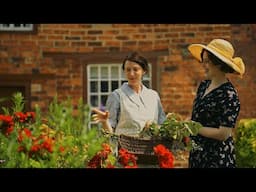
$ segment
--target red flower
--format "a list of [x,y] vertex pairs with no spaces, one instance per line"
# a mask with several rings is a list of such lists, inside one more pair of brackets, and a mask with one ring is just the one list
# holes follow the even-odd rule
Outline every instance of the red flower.
[[[89,162],[87,167],[90,168],[101,168],[105,161],[108,157],[108,156],[112,151],[109,145],[110,144],[103,143],[102,145],[103,149],[96,153],[97,154],[93,156],[93,157]],[[109,167],[112,165],[108,163],[107,166],[108,167]]]
[[158,156],[159,164],[160,168],[173,168],[174,166],[174,157],[171,151],[167,150],[169,149],[164,146],[165,145],[160,144],[156,146],[155,145],[154,150],[155,154]]
[[119,162],[126,168],[137,168],[137,164],[136,161],[137,159],[135,155],[128,152],[126,149],[122,148],[120,149],[119,150]]

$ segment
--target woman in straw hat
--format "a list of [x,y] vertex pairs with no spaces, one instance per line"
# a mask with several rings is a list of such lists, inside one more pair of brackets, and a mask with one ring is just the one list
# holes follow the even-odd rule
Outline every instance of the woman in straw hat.
[[198,61],[202,63],[206,73],[206,80],[202,81],[198,88],[196,96],[193,105],[192,116],[192,120],[199,122],[203,125],[197,136],[191,136],[192,141],[194,141],[196,145],[190,153],[189,160],[189,168],[232,168],[236,167],[234,146],[234,142],[232,136],[232,131],[236,124],[236,122],[240,109],[240,103],[237,91],[236,90],[230,81],[226,76],[227,73],[233,73],[242,77],[245,71],[244,63],[240,57],[234,57],[234,50],[232,45],[227,41],[223,39],[213,39],[208,45],[198,44],[192,44],[187,48],[190,52]]

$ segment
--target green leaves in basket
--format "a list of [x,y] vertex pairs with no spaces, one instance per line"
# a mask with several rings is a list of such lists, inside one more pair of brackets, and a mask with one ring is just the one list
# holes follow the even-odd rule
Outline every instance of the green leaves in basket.
[[144,137],[142,138],[149,137],[156,137],[154,136],[158,137],[159,133],[159,125],[155,123],[147,122],[145,126],[141,132],[139,133],[139,137]]
[[179,142],[182,142],[184,138],[193,135],[197,135],[199,130],[202,126],[200,123],[190,120],[182,120],[181,116],[179,114],[173,113],[167,113],[167,119],[160,125],[155,124],[157,123],[152,123],[148,126],[143,129],[140,134],[141,137],[148,137],[148,136],[152,137],[156,137],[168,139],[175,140]]

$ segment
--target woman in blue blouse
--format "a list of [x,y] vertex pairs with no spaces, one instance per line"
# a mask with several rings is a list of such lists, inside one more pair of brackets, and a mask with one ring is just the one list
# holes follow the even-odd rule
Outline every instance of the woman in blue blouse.
[[232,134],[233,127],[235,129],[236,122],[240,109],[240,103],[237,91],[236,90],[230,81],[226,76],[227,73],[232,73],[240,75],[241,78],[245,71],[244,63],[240,57],[234,57],[234,50],[232,45],[228,41],[221,39],[214,39],[207,45],[197,44],[193,44],[188,47],[188,49],[195,58],[202,63],[206,73],[206,80],[202,81],[198,88],[197,93],[193,105],[192,116],[192,120],[199,122],[203,125],[197,136],[191,136],[192,141],[194,141],[196,145],[190,152],[189,161],[189,168],[232,168],[236,167],[234,145]]
[[166,119],[166,117],[162,107],[159,95],[157,92],[144,86],[142,82],[143,75],[147,73],[149,69],[148,62],[146,59],[137,52],[131,52],[124,60],[122,66],[126,79],[129,81],[124,83],[120,88],[113,91],[108,97],[106,104],[106,112],[101,111],[97,109],[91,110],[96,113],[93,116],[93,120],[96,122],[101,122],[105,131],[119,135],[122,134],[134,136],[138,136],[138,135],[148,122],[154,122],[160,124]]

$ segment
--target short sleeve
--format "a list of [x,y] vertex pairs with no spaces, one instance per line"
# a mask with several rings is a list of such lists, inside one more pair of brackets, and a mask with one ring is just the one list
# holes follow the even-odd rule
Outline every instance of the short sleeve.
[[159,95],[157,93],[157,100],[158,114],[158,124],[162,124],[166,119],[166,115],[164,111],[163,110],[163,109]]
[[231,89],[230,89],[225,93],[227,94],[225,98],[222,102],[223,109],[223,113],[220,124],[221,126],[230,127],[235,127],[236,121],[239,114],[240,108],[240,102],[236,91]]
[[112,128],[115,128],[117,125],[119,119],[120,113],[120,97],[117,91],[115,91],[111,93],[108,97],[106,103],[106,110],[109,111],[110,116],[109,117],[109,121]]

